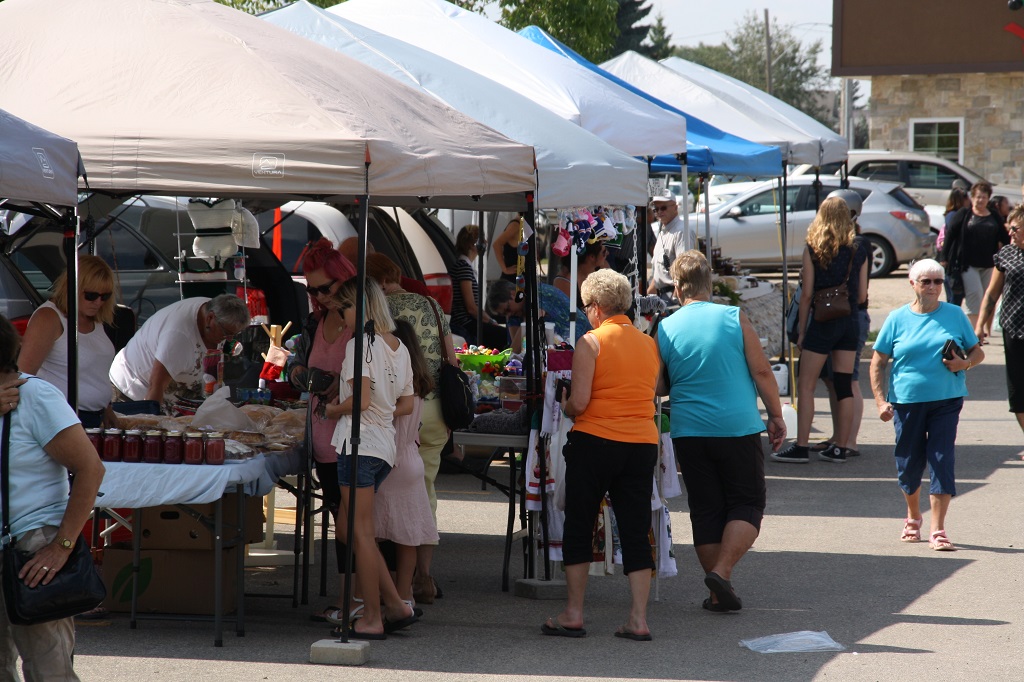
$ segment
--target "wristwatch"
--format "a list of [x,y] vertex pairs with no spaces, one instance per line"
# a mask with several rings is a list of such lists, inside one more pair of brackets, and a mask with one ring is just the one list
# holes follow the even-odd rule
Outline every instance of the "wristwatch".
[[66,550],[71,550],[75,544],[69,539],[61,536],[57,536],[54,541],[58,546]]

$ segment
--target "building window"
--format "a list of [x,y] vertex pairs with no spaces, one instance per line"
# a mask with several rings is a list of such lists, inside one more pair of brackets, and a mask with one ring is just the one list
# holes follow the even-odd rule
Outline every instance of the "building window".
[[910,119],[910,151],[929,153],[962,164],[963,144],[963,118],[937,118],[935,119]]

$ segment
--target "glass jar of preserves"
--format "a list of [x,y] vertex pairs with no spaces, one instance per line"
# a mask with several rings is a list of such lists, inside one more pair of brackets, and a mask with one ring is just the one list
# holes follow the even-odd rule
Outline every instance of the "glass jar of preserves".
[[122,457],[120,461],[134,463],[142,462],[142,430],[125,430],[122,444]]
[[162,432],[155,430],[146,431],[142,446],[142,458],[143,462],[153,464],[162,462],[163,456],[163,445]]
[[119,429],[106,429],[103,434],[101,459],[106,462],[118,462],[122,460],[122,431]]
[[204,451],[206,464],[213,465],[220,465],[224,464],[225,458],[225,449],[224,434],[220,432],[210,432],[206,438]]
[[203,436],[201,432],[186,432],[183,447],[183,460],[185,464],[199,465],[203,463]]
[[181,464],[183,460],[183,448],[182,433],[179,431],[168,431],[163,444],[163,451],[162,462],[168,464]]
[[86,432],[88,439],[95,449],[98,455],[100,455],[102,451],[102,442],[103,440],[102,429],[98,428],[88,428]]

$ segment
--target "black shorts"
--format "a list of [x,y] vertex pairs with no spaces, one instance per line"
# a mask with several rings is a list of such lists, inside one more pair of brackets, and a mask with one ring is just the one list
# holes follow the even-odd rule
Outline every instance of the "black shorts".
[[725,527],[728,522],[738,520],[746,521],[759,530],[766,504],[766,486],[764,472],[764,456],[760,433],[736,437],[685,437],[673,438],[673,445],[679,468],[687,491],[694,546],[721,543]]
[[856,351],[860,327],[858,314],[824,322],[816,321],[812,319],[803,338],[802,350],[804,350],[826,355],[834,351]]
[[1024,413],[1024,339],[1012,338],[1004,331],[1003,336],[1005,359],[1005,367],[1007,383],[1009,404],[1009,411],[1013,413]]

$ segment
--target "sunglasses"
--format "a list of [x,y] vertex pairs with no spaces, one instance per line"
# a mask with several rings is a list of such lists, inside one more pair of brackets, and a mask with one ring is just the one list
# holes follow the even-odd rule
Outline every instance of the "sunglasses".
[[332,287],[337,283],[337,280],[332,280],[326,284],[316,287],[307,285],[306,290],[310,296],[327,295]]
[[109,300],[112,296],[112,292],[103,293],[92,291],[86,291],[82,293],[86,301],[93,302],[99,299],[105,302]]
[[1021,226],[1019,226],[1013,225],[1015,226],[1010,226],[1007,228],[1010,233],[1015,233],[1022,229]]
[[655,206],[653,210],[654,210],[655,213],[658,213],[666,211],[669,209],[669,206],[665,205],[667,206]]
[[935,279],[923,278],[916,281],[922,286],[938,286],[944,284],[944,281],[941,279]]

